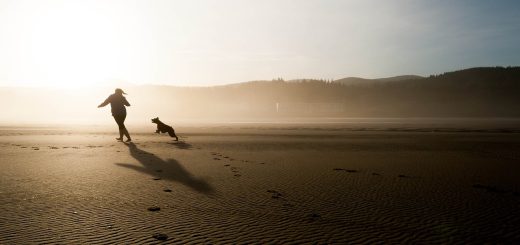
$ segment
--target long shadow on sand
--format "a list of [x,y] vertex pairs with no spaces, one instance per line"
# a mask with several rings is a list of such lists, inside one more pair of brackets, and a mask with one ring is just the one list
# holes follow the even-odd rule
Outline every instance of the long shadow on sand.
[[172,145],[177,148],[180,149],[184,150],[188,150],[192,149],[193,146],[190,144],[183,141],[178,141],[169,143],[168,144]]
[[207,194],[214,192],[214,190],[211,185],[202,179],[195,177],[180,165],[179,162],[174,159],[169,159],[165,161],[151,153],[140,149],[133,143],[125,143],[129,148],[130,153],[132,157],[139,161],[142,166],[138,166],[124,163],[116,163],[117,165],[128,168],[151,175],[156,176],[159,171],[161,179],[176,181],[193,189],[199,192]]

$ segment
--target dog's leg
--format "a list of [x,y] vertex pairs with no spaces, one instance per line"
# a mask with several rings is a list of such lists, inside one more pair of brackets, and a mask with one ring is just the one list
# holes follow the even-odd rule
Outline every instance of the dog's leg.
[[175,137],[176,139],[176,141],[178,141],[178,137],[177,137],[173,128],[169,128],[168,133],[171,137]]

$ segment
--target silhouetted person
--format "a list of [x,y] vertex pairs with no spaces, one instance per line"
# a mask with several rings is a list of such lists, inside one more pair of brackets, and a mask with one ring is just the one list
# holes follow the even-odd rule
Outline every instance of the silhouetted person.
[[116,88],[114,94],[110,95],[105,101],[97,107],[100,108],[105,106],[110,103],[111,107],[111,111],[114,118],[117,124],[118,124],[120,137],[115,139],[123,142],[123,136],[124,134],[127,138],[126,142],[130,142],[131,140],[129,133],[124,124],[125,119],[127,114],[125,106],[131,106],[127,100],[122,94],[126,94],[121,88]]

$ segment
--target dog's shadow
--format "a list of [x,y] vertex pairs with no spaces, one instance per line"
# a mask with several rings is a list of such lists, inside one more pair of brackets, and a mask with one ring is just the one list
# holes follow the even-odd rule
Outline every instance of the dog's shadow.
[[119,166],[131,169],[161,178],[161,179],[175,181],[187,186],[199,192],[207,194],[213,193],[214,191],[213,187],[206,181],[200,178],[195,177],[184,168],[179,162],[174,159],[169,159],[165,161],[162,159],[151,153],[138,148],[134,143],[125,143],[129,150],[132,157],[139,161],[142,166],[137,166],[133,164],[121,163],[115,163]]
[[184,141],[175,141],[173,142],[168,142],[167,144],[173,145],[175,147],[179,149],[185,150],[189,150],[193,148],[193,146],[191,144],[187,143]]

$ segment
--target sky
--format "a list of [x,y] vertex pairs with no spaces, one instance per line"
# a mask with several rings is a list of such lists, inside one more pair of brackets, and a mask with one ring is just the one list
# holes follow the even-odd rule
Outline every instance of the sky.
[[67,87],[100,86],[116,84],[162,84],[186,86],[205,86],[258,80],[311,78],[322,79],[338,79],[351,76],[375,78],[407,74],[428,75],[477,66],[516,66],[520,64],[520,1],[464,0],[457,1],[403,0],[214,0],[167,1],[151,0],[134,1],[92,0],[88,1],[60,0],[0,0],[0,86],[32,86]]

